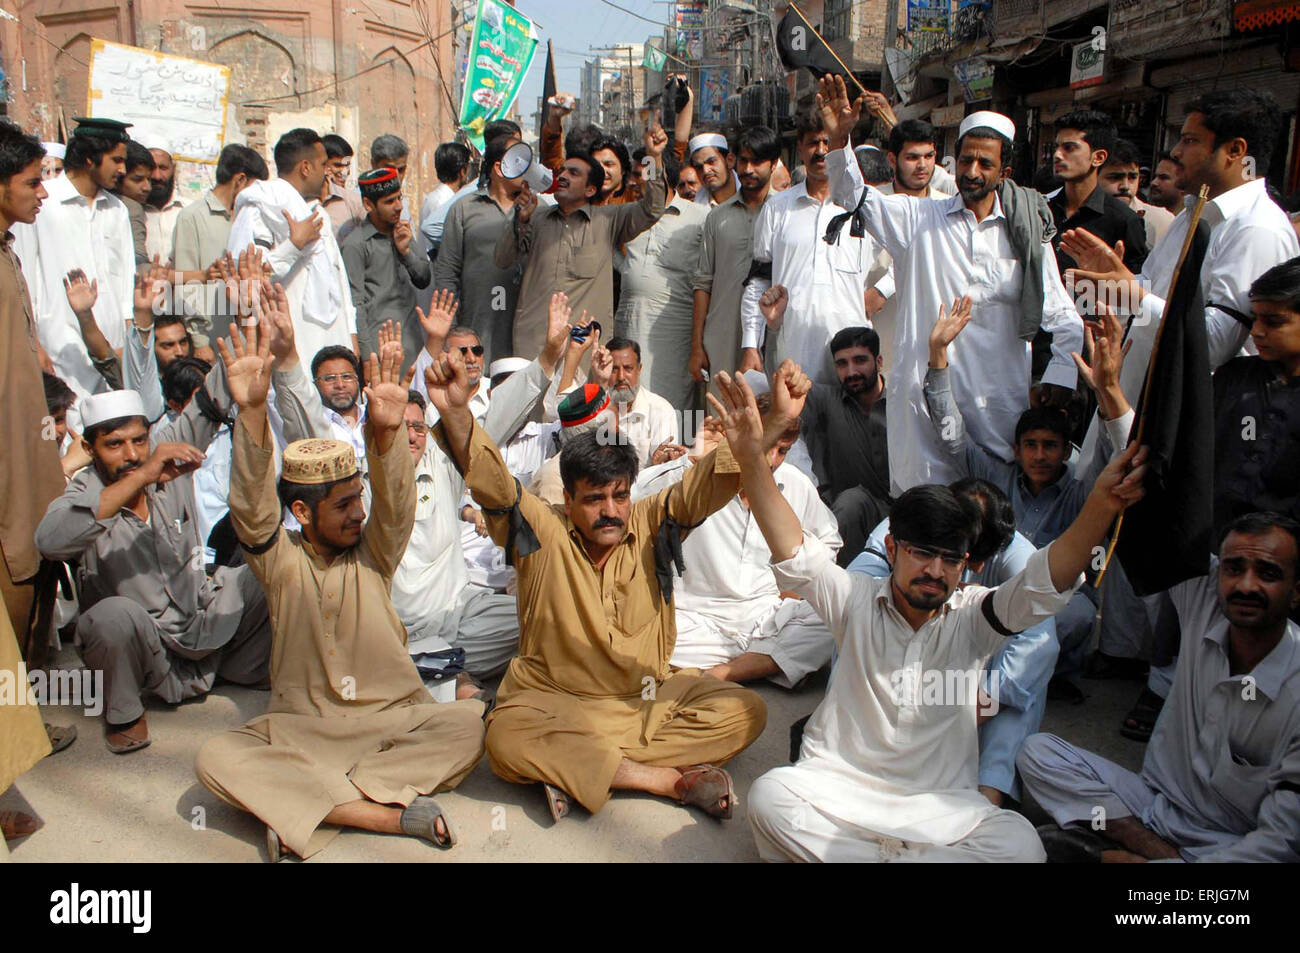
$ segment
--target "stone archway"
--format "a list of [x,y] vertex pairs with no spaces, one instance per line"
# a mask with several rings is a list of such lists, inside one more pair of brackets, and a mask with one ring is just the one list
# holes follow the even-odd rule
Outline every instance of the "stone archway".
[[270,158],[270,145],[267,141],[268,114],[278,108],[292,110],[299,107],[296,98],[285,98],[299,92],[298,72],[294,57],[287,48],[255,30],[245,30],[220,40],[207,49],[203,57],[208,61],[230,67],[234,76],[239,76],[239,83],[232,93],[236,96],[234,116],[250,147]]

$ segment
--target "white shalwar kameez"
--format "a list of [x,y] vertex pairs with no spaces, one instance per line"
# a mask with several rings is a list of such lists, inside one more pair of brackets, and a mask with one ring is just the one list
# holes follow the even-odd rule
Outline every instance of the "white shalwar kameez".
[[[1012,247],[1008,223],[996,194],[992,213],[978,223],[959,195],[949,199],[922,199],[904,195],[885,195],[865,183],[849,148],[829,153],[827,164],[836,201],[856,205],[864,187],[868,190],[862,209],[867,231],[891,253],[899,304],[893,344],[893,372],[886,375],[887,419],[892,495],[896,496],[916,485],[951,482],[960,477],[930,421],[922,387],[929,356],[928,339],[940,308],[967,294],[973,299],[973,319],[948,350],[954,396],[965,414],[971,439],[1003,460],[1012,461],[1015,424],[1028,405],[1031,368],[1030,343],[1019,336],[1023,266]],[[1045,295],[1041,327],[1052,334],[1052,357],[1041,382],[1073,388],[1078,375],[1070,353],[1083,351],[1083,323],[1061,280],[1053,250],[1045,244],[1041,263]]]
[[[829,631],[807,601],[782,597],[771,568],[771,552],[748,507],[737,496],[686,535],[682,548],[686,571],[674,585],[677,638],[670,662],[674,668],[707,668],[726,663],[747,652],[771,656],[781,670],[769,680],[788,689],[830,662],[834,643]],[[795,467],[783,462],[773,473],[779,489],[794,510],[802,525],[834,553],[842,546],[834,516],[822,502],[812,482]],[[633,488],[633,500],[652,495],[680,480],[690,461],[683,458],[647,470]]]
[[772,564],[778,586],[804,597],[832,631],[840,652],[825,699],[808,722],[798,763],[770,770],[756,781],[749,794],[749,815],[760,854],[767,860],[830,861],[1044,861],[1045,854],[1033,826],[1019,814],[996,808],[978,792],[977,685],[987,658],[1005,643],[989,616],[1014,633],[1051,617],[1065,606],[1082,577],[1064,592],[1056,592],[1049,572],[1048,548],[1031,555],[1025,569],[994,590],[975,585],[956,590],[936,615],[915,632],[893,605],[889,579],[872,579],[837,567],[833,553],[808,531],[793,558]]

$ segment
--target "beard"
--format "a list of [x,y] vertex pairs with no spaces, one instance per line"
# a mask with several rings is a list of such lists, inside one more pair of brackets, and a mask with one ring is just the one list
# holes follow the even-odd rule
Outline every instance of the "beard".
[[174,189],[174,176],[164,180],[151,182],[147,203],[156,208],[160,209],[171,199]]
[[912,592],[910,588],[904,589],[900,587],[899,591],[907,603],[915,609],[926,611],[934,610],[942,607],[952,592],[942,580],[935,580],[929,577],[912,579],[912,583],[927,581],[937,582],[942,590],[938,592]]
[[970,185],[963,179],[959,179],[958,186],[961,197],[966,201],[978,201],[984,198],[996,189],[998,183],[994,180],[989,180],[978,185]]
[[322,403],[327,407],[337,413],[341,414],[351,410],[357,404],[357,398],[356,394],[333,397],[321,394]]
[[870,393],[876,389],[879,379],[879,371],[868,375],[851,375],[844,380],[842,385],[845,391],[851,394]]
[[613,386],[610,393],[610,398],[613,403],[624,405],[630,404],[634,401],[639,389],[639,385],[635,386],[624,384]]

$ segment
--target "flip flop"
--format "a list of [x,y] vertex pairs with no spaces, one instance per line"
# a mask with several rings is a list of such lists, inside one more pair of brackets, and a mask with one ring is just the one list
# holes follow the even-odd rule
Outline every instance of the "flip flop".
[[292,851],[282,845],[277,833],[268,825],[266,829],[266,835],[267,861],[271,863],[277,863],[289,860],[294,857]]
[[64,726],[56,726],[46,722],[44,726],[51,745],[51,754],[58,753],[70,746],[77,736],[77,730],[74,725]]
[[560,789],[549,784],[543,783],[544,792],[553,821],[557,823],[571,812],[571,803],[568,795]]
[[[107,730],[105,738],[108,749],[115,754],[124,754],[143,749],[151,743],[144,714],[139,719],[129,725],[121,726],[115,730],[111,729]],[[143,733],[143,737],[127,733],[137,728]]]
[[[734,806],[737,800],[732,779],[728,772],[711,764],[706,763],[679,769],[682,776],[675,785],[679,804],[697,806],[711,816],[720,819],[728,819],[732,817]],[[726,806],[719,806],[724,800]]]
[[29,835],[40,829],[44,825],[38,819],[24,812],[15,810],[1,810],[0,815],[0,828],[6,841],[12,840]]
[[[422,795],[417,797],[401,812],[400,823],[402,831],[408,835],[424,839],[444,850],[454,847],[458,841],[448,818],[436,800],[431,797]],[[438,835],[435,823],[441,817],[446,832],[446,836]]]

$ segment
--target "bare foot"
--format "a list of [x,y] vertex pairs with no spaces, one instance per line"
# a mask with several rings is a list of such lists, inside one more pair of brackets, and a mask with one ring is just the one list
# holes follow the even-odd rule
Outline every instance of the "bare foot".
[[463,700],[476,698],[483,689],[467,672],[463,672],[457,675],[456,700]]
[[1003,792],[989,786],[983,785],[979,785],[979,791],[993,806],[1002,807],[1004,796]]

